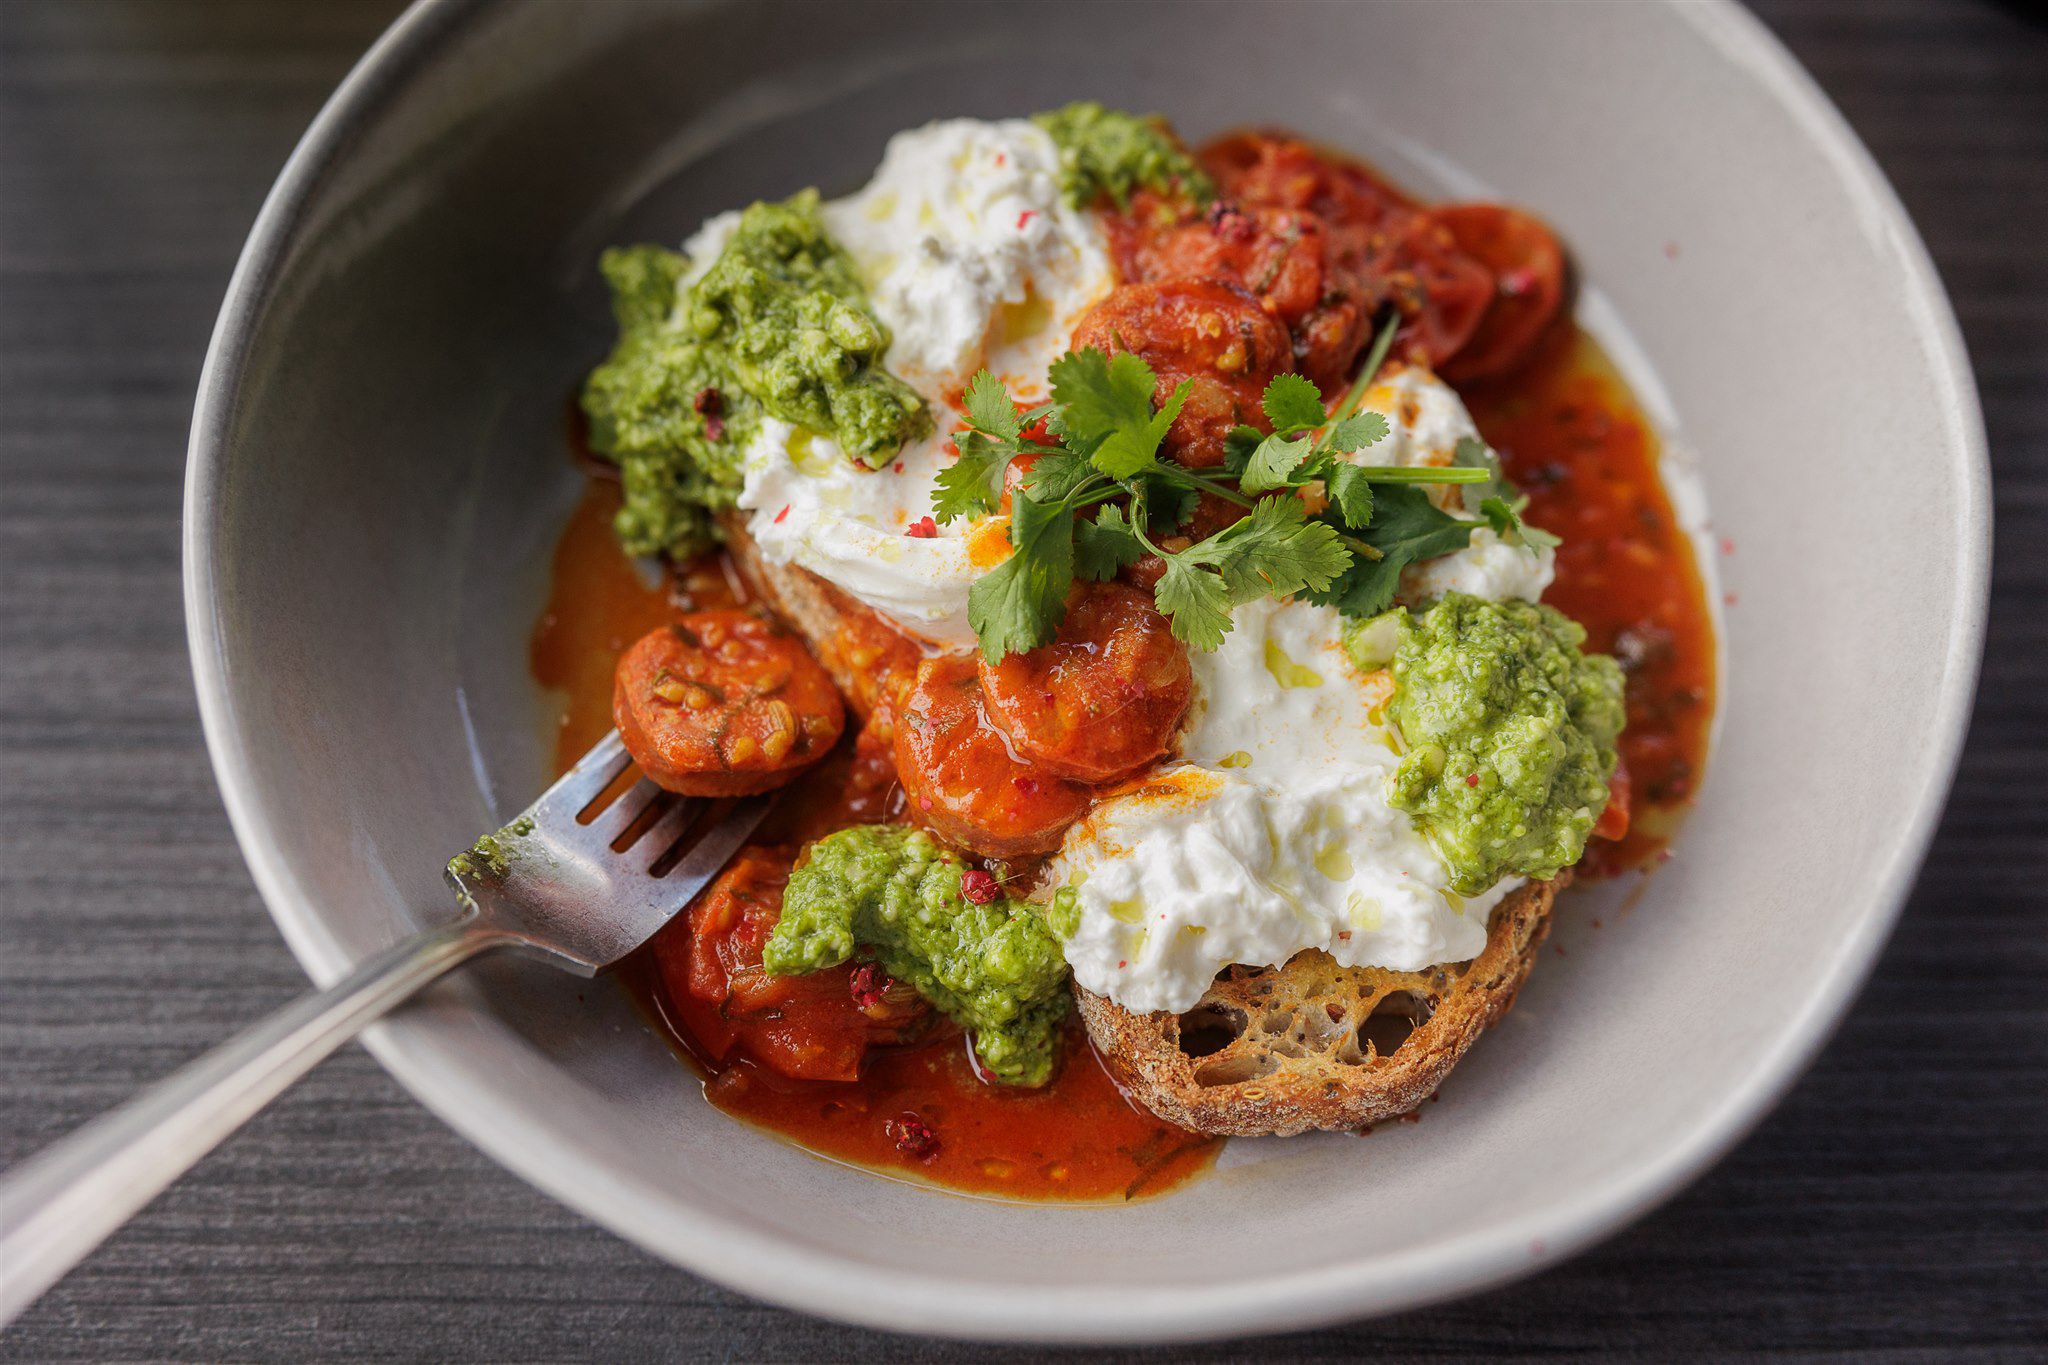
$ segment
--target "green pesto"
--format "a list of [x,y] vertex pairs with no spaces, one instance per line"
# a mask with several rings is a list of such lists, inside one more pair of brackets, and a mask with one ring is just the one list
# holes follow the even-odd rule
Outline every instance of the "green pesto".
[[[757,203],[746,210],[732,236],[698,279],[684,287],[689,260],[653,245],[607,250],[599,266],[611,290],[620,337],[611,355],[588,376],[582,396],[594,450],[621,466],[624,500],[615,528],[627,551],[686,557],[716,539],[715,514],[733,506],[742,481],[741,453],[765,414],[832,437],[848,455],[878,468],[907,441],[930,431],[931,415],[917,393],[882,366],[890,335],[871,312],[853,261],[824,229],[816,190],[807,190],[779,204]],[[709,404],[698,400],[708,388],[717,395]]]
[[[623,501],[614,529],[624,549],[633,554],[668,553],[682,559],[707,547],[715,538],[715,513],[733,507],[741,484],[740,452],[759,425],[760,403],[743,391],[726,387],[730,372],[717,348],[694,338],[675,322],[679,283],[689,264],[680,253],[646,245],[606,250],[599,268],[611,288],[620,337],[611,355],[588,376],[582,395],[593,450],[615,462],[621,470]],[[707,414],[696,411],[695,396],[707,388],[720,390],[722,437],[714,441],[707,430]]]
[[801,974],[837,965],[866,949],[890,975],[911,984],[931,1004],[972,1032],[977,1058],[992,1076],[1007,1085],[1039,1086],[1052,1076],[1068,1006],[1066,965],[1060,947],[1037,914],[1022,903],[999,896],[986,904],[971,903],[962,892],[964,862],[924,832],[899,826],[869,825],[842,830],[814,843],[787,885],[780,920],[763,948],[763,964],[772,975]]
[[1418,614],[1403,614],[1391,668],[1396,689],[1387,709],[1406,750],[1392,780],[1391,802],[1409,813],[1447,864],[1455,892],[1476,896],[1507,874],[1547,879],[1578,860],[1606,802],[1616,759],[1615,741],[1625,721],[1620,667],[1608,656],[1583,654],[1584,629],[1553,608],[1519,601],[1493,602],[1453,592]]
[[1062,190],[1076,207],[1088,207],[1104,194],[1122,208],[1134,190],[1143,186],[1164,193],[1181,192],[1202,203],[1215,197],[1215,186],[1157,116],[1145,117],[1109,109],[1094,101],[1079,101],[1035,115],[1033,120],[1053,138],[1060,150]]
[[1061,941],[1069,939],[1079,930],[1081,911],[1076,884],[1059,888],[1045,905],[1041,913],[1049,930]]
[[522,815],[494,833],[483,835],[466,851],[450,860],[446,870],[452,875],[473,879],[486,874],[502,877],[508,870],[516,841],[530,834],[534,826],[531,817]]

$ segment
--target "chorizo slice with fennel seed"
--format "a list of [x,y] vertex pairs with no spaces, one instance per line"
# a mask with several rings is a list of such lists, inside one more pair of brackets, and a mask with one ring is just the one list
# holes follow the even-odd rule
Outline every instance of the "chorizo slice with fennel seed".
[[613,714],[624,744],[647,777],[668,790],[692,796],[738,796],[776,788],[829,752],[844,730],[844,706],[829,676],[798,640],[764,617],[738,609],[692,613],[641,638],[621,657],[615,677]]

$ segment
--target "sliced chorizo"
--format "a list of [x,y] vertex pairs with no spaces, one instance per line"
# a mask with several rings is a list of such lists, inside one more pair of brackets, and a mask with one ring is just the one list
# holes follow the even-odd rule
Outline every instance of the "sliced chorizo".
[[615,676],[614,718],[626,748],[649,778],[667,789],[689,795],[728,797],[775,788],[829,752],[844,729],[844,708],[829,676],[797,639],[764,618],[745,611],[721,610],[693,613],[643,637],[622,656]]
[[1014,754],[1006,737],[989,719],[974,655],[949,655],[925,660],[895,722],[896,763],[912,815],[950,843],[985,857],[1006,858],[1051,851],[1058,847],[1065,830],[1086,812],[1087,790]]
[[1187,652],[1153,604],[1151,595],[1121,582],[1089,584],[1074,594],[1055,640],[1025,653],[1008,655],[992,666],[984,658],[976,664],[988,712],[1023,758],[1061,776],[1092,783],[1109,781],[1165,755],[1190,701],[1192,678]]
[[1290,367],[1291,343],[1285,327],[1262,308],[1257,298],[1237,285],[1215,280],[1176,280],[1121,285],[1092,307],[1078,323],[1073,342],[1075,349],[1094,347],[1108,354],[1130,352],[1145,360],[1157,377],[1156,401],[1163,404],[1182,380],[1190,381],[1190,393],[1164,441],[1166,453],[1192,468],[1222,465],[1227,435],[1237,424],[1264,425],[1260,401],[1268,381]]

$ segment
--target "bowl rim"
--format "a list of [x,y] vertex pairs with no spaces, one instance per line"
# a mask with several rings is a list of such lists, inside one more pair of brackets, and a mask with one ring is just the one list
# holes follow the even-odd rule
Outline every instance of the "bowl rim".
[[[1872,902],[1785,1030],[1686,1140],[1624,1172],[1571,1207],[1476,1231],[1424,1249],[1217,1288],[1110,1291],[1089,1286],[1013,1287],[874,1266],[800,1246],[700,1210],[655,1210],[580,1154],[526,1131],[489,1081],[465,1070],[427,1031],[398,1015],[364,1034],[365,1047],[418,1101],[497,1161],[558,1200],[667,1261],[761,1300],[866,1326],[931,1335],[1052,1342],[1164,1342],[1298,1329],[1421,1306],[1515,1280],[1575,1254],[1655,1208],[1703,1173],[1764,1118],[1826,1043],[1874,964],[1910,892],[1947,800],[1973,704],[1988,613],[1991,535],[1989,458],[1975,385],[1955,315],[1915,226],[1874,160],[1824,93],[1763,23],[1733,0],[1664,0],[1680,19],[1742,69],[1796,119],[1868,221],[1884,223],[1905,294],[1926,343],[1957,488],[1957,562],[1946,670],[1930,713],[1932,749],[1902,834],[1879,872]],[[225,456],[250,362],[250,340],[314,199],[384,102],[490,6],[490,0],[415,0],[341,81],[290,156],[262,205],[230,279],[199,382],[188,448],[182,550],[187,635],[203,731],[228,818],[260,894],[290,949],[315,982],[330,983],[354,965],[287,863],[251,779],[251,751],[222,660],[228,625],[218,604],[215,525]]]

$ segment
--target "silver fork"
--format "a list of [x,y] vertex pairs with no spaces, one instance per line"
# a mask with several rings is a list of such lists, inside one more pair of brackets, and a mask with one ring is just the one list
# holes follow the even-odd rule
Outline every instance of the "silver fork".
[[498,836],[502,858],[473,851],[451,863],[448,876],[464,908],[459,917],[379,952],[330,988],[303,997],[0,1176],[0,1327],[9,1322],[104,1239],[296,1079],[373,1022],[452,969],[493,949],[516,949],[586,978],[604,972],[648,940],[718,873],[750,835],[772,803],[767,795],[730,802],[674,798],[644,778],[609,805],[598,802],[632,762],[613,731]]

